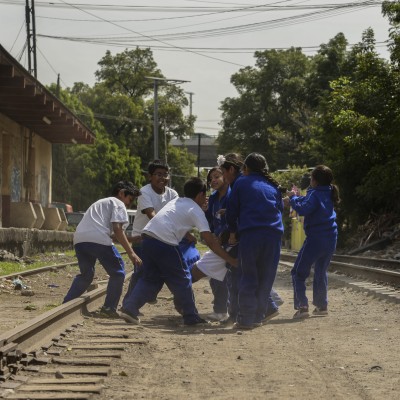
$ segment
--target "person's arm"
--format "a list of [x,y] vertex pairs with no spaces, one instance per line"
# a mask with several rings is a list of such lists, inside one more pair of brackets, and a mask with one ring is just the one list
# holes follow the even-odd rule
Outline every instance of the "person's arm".
[[112,225],[114,234],[117,240],[122,246],[123,247],[132,263],[140,265],[142,264],[142,261],[133,250],[127,238],[123,229],[123,223],[113,222]]
[[197,239],[196,238],[191,232],[187,232],[185,235],[186,240],[190,243],[197,243]]
[[236,267],[238,263],[238,260],[229,255],[229,253],[224,250],[221,246],[219,242],[217,237],[209,231],[204,231],[200,233],[201,237],[209,248],[216,254],[222,258],[228,263],[233,266]]
[[142,213],[146,215],[149,219],[150,221],[156,214],[156,213],[154,209],[155,208],[150,207],[145,209],[144,210],[143,208]]

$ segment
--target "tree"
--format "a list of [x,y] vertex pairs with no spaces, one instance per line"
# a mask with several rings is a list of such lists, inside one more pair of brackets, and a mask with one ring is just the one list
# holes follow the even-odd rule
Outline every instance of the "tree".
[[[96,72],[97,82],[93,89],[81,83],[75,84],[72,90],[80,99],[94,111],[96,117],[102,121],[109,138],[120,146],[128,148],[131,155],[141,157],[143,169],[153,157],[153,129],[154,114],[153,81],[148,77],[164,77],[158,68],[150,49],[141,49],[137,48],[113,55],[108,50],[105,55],[99,62],[99,68]],[[185,117],[182,110],[188,105],[188,101],[182,89],[175,85],[160,83],[158,95],[159,136],[160,149],[159,153],[164,155],[165,147],[163,136],[167,139],[167,149],[169,141],[172,136],[180,138],[193,132],[194,117]]]
[[[315,161],[326,163],[332,167],[342,192],[342,208],[349,227],[354,229],[372,213],[392,211],[398,212],[400,208],[394,199],[400,194],[400,188],[389,179],[399,175],[399,149],[398,126],[400,105],[398,92],[399,84],[399,74],[387,62],[379,57],[376,52],[373,31],[369,29],[363,33],[362,41],[348,53],[346,62],[348,67],[347,75],[331,82],[331,91],[321,103],[319,117],[315,124],[313,148]],[[391,192],[394,197],[382,195]]]
[[[96,134],[95,145],[56,145],[53,150],[63,157],[53,158],[53,191],[52,195],[54,199],[59,199],[72,204],[75,210],[85,210],[94,201],[101,197],[109,195],[112,186],[119,180],[130,180],[140,186],[143,181],[140,165],[140,158],[130,155],[128,149],[119,147],[108,138],[101,123],[95,119],[91,110],[80,102],[76,95],[67,90],[61,90],[60,99],[72,110],[81,117],[91,130]],[[56,87],[53,85],[48,89],[55,92]]]
[[228,98],[223,101],[221,107],[223,120],[222,124],[223,128],[218,137],[219,152],[239,151],[246,155],[255,149],[265,155],[272,169],[284,168],[290,163],[302,164],[306,161],[303,156],[298,150],[304,140],[304,136],[309,123],[310,110],[306,102],[306,77],[309,71],[310,61],[297,47],[284,51],[271,50],[255,53],[256,61],[255,67],[245,67],[231,77],[231,81],[240,95],[236,98]]

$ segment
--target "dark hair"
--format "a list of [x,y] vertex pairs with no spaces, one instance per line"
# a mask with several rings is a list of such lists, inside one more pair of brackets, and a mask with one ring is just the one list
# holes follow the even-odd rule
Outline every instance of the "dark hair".
[[140,191],[132,182],[128,181],[120,181],[116,184],[115,184],[112,190],[112,196],[117,196],[120,191],[120,190],[124,190],[125,197],[127,195],[131,195],[135,197],[137,197],[141,194]]
[[237,153],[229,153],[224,156],[224,162],[219,166],[226,169],[227,169],[232,166],[234,167],[237,172],[239,172],[243,166],[243,159],[241,155]]
[[222,172],[222,171],[220,167],[216,166],[212,168],[208,171],[206,182],[207,180],[207,185],[210,185],[211,179],[211,174],[216,171],[217,171],[221,172],[222,175]]
[[156,159],[149,163],[148,168],[148,172],[151,176],[155,171],[157,169],[161,169],[159,168],[166,170],[166,172],[169,172],[169,167],[167,163],[161,160],[157,159]]
[[258,173],[264,176],[266,180],[278,189],[282,193],[286,193],[287,189],[282,187],[269,173],[269,170],[267,162],[264,156],[259,153],[253,152],[248,155],[244,161],[244,165],[253,172]]
[[310,185],[311,176],[310,173],[306,173],[301,177],[300,184],[300,189],[302,190],[307,189]]
[[314,180],[318,186],[331,186],[332,190],[332,199],[336,207],[340,202],[339,191],[338,187],[334,184],[332,184],[334,178],[333,175],[332,170],[328,167],[324,165],[317,165],[311,173],[311,176]]
[[203,180],[197,177],[192,177],[187,180],[184,185],[184,196],[188,198],[195,199],[196,196],[200,193],[206,193],[207,189],[206,185]]

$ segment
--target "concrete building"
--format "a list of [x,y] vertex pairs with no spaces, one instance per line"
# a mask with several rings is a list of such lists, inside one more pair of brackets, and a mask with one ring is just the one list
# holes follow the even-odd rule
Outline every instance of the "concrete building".
[[51,195],[52,189],[52,144],[59,143],[68,143],[93,144],[95,138],[93,133],[55,96],[51,93],[10,55],[4,48],[0,45],[0,187],[1,191],[0,202],[0,227],[59,229],[65,228],[65,216],[57,209],[48,207],[52,201]]

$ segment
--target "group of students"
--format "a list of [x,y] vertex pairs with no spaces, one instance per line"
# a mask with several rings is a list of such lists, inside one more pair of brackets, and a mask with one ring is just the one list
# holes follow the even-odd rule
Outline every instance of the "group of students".
[[[105,302],[100,313],[113,317],[122,317],[126,322],[138,324],[141,306],[156,301],[159,292],[165,283],[173,295],[176,310],[182,315],[185,326],[208,323],[199,314],[195,304],[192,284],[204,277],[209,277],[214,299],[214,311],[206,318],[226,323],[231,322],[237,329],[252,329],[278,315],[278,306],[282,301],[273,289],[279,261],[283,230],[282,216],[284,205],[290,205],[300,215],[304,215],[305,241],[291,272],[294,291],[294,318],[301,319],[309,316],[305,282],[314,264],[313,303],[315,307],[314,314],[327,315],[327,270],[336,246],[337,232],[335,206],[339,200],[338,190],[333,181],[332,171],[326,166],[318,166],[312,171],[310,185],[304,197],[294,190],[287,192],[269,175],[267,161],[260,153],[250,153],[244,161],[236,152],[217,157],[217,166],[208,171],[207,182],[213,192],[207,199],[207,185],[199,178],[189,178],[184,184],[184,197],[179,197],[176,191],[168,187],[169,166],[156,159],[148,167],[149,183],[139,190],[129,182],[119,182],[113,190],[113,196],[95,202],[86,212],[74,235],[74,243],[80,270],[63,302],[79,297],[89,286],[93,279],[96,259],[103,265],[110,277]],[[125,273],[123,260],[112,243],[113,234],[134,264],[134,272],[119,312],[117,308],[122,291]],[[121,226],[128,221],[126,207],[138,196],[137,212],[133,226],[133,236],[127,239]],[[203,242],[210,248],[201,258],[195,246],[196,239],[190,232],[196,227]]]

